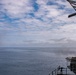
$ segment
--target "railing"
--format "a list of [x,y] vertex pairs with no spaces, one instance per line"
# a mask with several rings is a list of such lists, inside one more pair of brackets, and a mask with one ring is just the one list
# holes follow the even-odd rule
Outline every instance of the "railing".
[[59,66],[57,69],[53,70],[51,74],[48,75],[76,75],[74,73],[70,71],[70,69],[62,67]]

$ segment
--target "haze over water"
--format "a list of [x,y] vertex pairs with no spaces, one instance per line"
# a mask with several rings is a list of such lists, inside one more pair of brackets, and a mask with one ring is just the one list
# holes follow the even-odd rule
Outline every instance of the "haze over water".
[[54,48],[56,47],[46,48],[39,48],[37,47],[33,48],[35,47],[29,48],[15,48],[9,47],[11,48],[0,48],[0,75],[48,75],[49,73],[60,65],[61,66],[65,66],[66,68],[66,60],[65,58],[69,56],[75,56],[76,53],[75,48],[62,48],[58,47]]

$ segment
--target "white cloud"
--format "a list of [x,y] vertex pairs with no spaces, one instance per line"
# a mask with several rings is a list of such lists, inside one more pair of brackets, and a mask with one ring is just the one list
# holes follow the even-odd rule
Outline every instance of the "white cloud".
[[[36,4],[37,3],[39,7],[37,11],[34,11],[34,7],[35,7],[35,10],[36,9],[35,5],[33,8],[33,0],[1,0],[0,2],[3,4],[1,10],[1,12],[4,12],[3,16],[0,16],[1,21],[0,22],[0,31],[6,32],[5,38],[3,35],[2,37],[4,37],[4,38],[0,40],[3,41],[4,44],[13,45],[18,44],[22,45],[29,44],[39,44],[43,43],[44,44],[48,44],[46,43],[51,44],[68,43],[68,39],[71,39],[75,41],[76,39],[76,25],[75,27],[76,22],[76,18],[75,17],[71,18],[68,18],[68,14],[69,14],[73,11],[69,11],[72,10],[68,2],[66,1],[60,0],[62,1],[58,0],[36,0]],[[52,4],[50,4],[48,6],[48,2]],[[5,11],[3,10],[2,9],[6,9]],[[28,13],[32,13],[31,15]],[[1,32],[0,36],[2,34]],[[61,39],[64,38],[66,39]],[[20,19],[17,19],[18,18]],[[16,19],[18,20],[15,20]]]
[[5,8],[8,15],[14,18],[15,17],[20,17],[24,16],[24,14],[29,12],[33,12],[34,9],[33,9],[32,5],[31,0],[1,0],[0,3],[4,4],[3,7],[4,10]]

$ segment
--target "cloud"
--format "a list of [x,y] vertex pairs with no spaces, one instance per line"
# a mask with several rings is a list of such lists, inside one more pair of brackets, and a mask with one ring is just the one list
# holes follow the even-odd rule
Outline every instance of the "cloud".
[[[76,34],[76,28],[75,23],[76,25],[76,19],[75,17],[71,18],[68,18],[68,15],[73,12],[73,10],[68,2],[63,0],[52,0],[54,1],[50,0],[0,0],[0,30],[1,33],[0,34],[1,37],[0,40],[3,44],[0,46],[12,46],[16,45],[18,46],[23,45],[23,46],[27,45],[27,44],[31,46],[33,43],[33,47],[36,43],[37,45],[41,44],[46,45],[46,44],[50,46],[50,44],[56,44],[56,45],[60,43],[67,43],[65,42],[70,43],[66,40],[72,41],[71,40],[73,40],[76,41],[76,37],[75,32]],[[72,39],[70,40],[68,39]]]
[[3,4],[2,7],[2,9],[6,10],[6,12],[8,15],[9,16],[13,18],[19,17],[19,18],[23,16],[24,16],[24,14],[31,12],[34,10],[32,6],[32,3],[30,1],[32,0],[12,0],[14,1],[10,0],[8,0],[4,1],[6,0],[1,0],[0,3]]

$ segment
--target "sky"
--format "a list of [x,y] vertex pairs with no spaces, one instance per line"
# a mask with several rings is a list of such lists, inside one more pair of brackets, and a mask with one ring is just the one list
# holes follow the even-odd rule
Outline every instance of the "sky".
[[50,46],[48,47],[53,46],[65,46],[69,44],[70,46],[73,45],[75,46],[76,42],[76,17],[68,18],[68,15],[75,12],[74,10],[67,1],[68,0],[0,0],[0,45],[1,47],[6,46],[11,47],[15,46],[20,47],[26,47],[35,46],[33,47],[40,46]]

